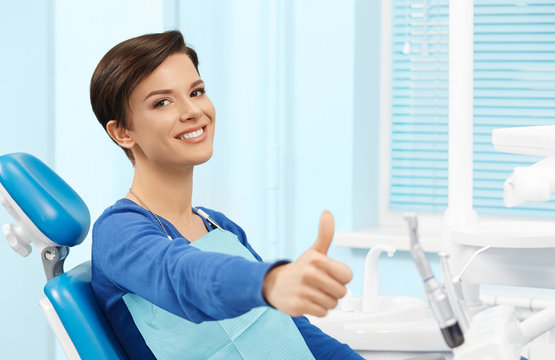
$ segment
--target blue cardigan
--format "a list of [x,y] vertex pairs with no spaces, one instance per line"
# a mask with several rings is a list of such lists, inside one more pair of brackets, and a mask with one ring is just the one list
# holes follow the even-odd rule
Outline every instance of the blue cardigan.
[[[272,267],[286,262],[264,263],[247,241],[244,231],[221,213],[202,208],[221,227],[236,234],[243,245],[254,255],[258,262],[252,262],[239,257],[213,252],[204,252],[190,245],[170,222],[159,217],[168,233],[174,240],[169,240],[156,219],[151,213],[124,197],[105,210],[93,226],[92,241],[92,290],[121,343],[131,359],[155,359],[135,325],[122,297],[127,293],[133,293],[166,310],[195,323],[236,317],[257,306],[269,306],[262,295],[262,286],[265,275]],[[363,359],[349,347],[328,336],[309,322],[306,317],[294,317],[294,321],[309,348],[316,359]],[[205,222],[207,229],[212,228]]]

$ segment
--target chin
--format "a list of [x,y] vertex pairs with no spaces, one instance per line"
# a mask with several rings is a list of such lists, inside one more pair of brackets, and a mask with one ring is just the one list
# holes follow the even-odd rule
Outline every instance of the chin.
[[202,154],[198,154],[192,162],[194,166],[200,165],[206,163],[211,158],[213,153],[212,148],[211,150],[206,152]]

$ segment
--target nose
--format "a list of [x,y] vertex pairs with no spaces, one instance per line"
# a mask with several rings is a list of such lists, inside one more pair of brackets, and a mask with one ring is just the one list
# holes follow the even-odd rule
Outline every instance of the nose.
[[199,105],[197,104],[189,98],[185,99],[181,107],[180,112],[180,121],[196,120],[200,118],[202,115],[202,111]]

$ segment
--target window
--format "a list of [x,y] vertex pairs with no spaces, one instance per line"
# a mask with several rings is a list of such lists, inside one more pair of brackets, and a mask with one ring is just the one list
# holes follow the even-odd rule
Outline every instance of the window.
[[[496,152],[491,143],[491,133],[494,128],[555,124],[555,1],[537,0],[521,1],[475,0],[474,9],[474,207],[479,214],[550,217],[555,209],[555,202],[524,204],[510,210],[503,206],[503,184],[515,166],[528,166],[540,158]],[[413,210],[440,213],[447,207],[448,67],[448,0],[393,0],[392,16],[391,149],[389,209],[394,210]]]

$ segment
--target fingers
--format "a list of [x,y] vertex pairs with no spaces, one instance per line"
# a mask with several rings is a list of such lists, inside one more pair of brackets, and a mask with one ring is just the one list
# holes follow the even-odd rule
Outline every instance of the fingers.
[[353,275],[349,267],[342,263],[326,257],[325,261],[317,265],[328,274],[340,283],[345,284],[349,283],[352,279]]
[[332,214],[328,211],[324,211],[321,216],[320,219],[318,235],[316,241],[311,248],[323,254],[327,254],[327,252],[332,241],[334,233],[334,220]]
[[302,300],[298,301],[293,305],[291,311],[287,313],[292,316],[299,316],[307,314],[322,317],[326,315],[328,310],[337,307],[337,300],[322,293],[316,290],[310,290],[306,289],[303,291]]
[[307,311],[318,308],[325,311],[322,315],[316,314],[312,314],[318,316],[324,316],[328,309],[332,309],[336,307],[338,303],[337,299],[323,292],[319,291],[315,289],[307,289],[305,296],[309,300],[309,304],[307,304]]
[[349,283],[352,279],[352,272],[348,266],[342,263],[332,259],[327,256],[320,253],[311,248],[298,259],[309,263],[316,268],[324,272],[339,282],[343,284]]
[[303,291],[303,300],[302,304],[299,304],[299,315],[304,314],[308,314],[316,316],[322,317],[326,315],[328,310],[334,309],[338,304],[338,299],[323,292],[317,289],[313,288],[305,288]]
[[339,282],[325,273],[323,272],[317,272],[304,280],[304,283],[315,290],[323,293],[327,295],[336,299],[342,298],[346,293],[346,289],[345,285]]
[[319,317],[324,317],[327,313],[328,309],[325,308],[315,303],[309,301],[308,300],[304,306],[303,305],[304,311],[298,312],[300,313],[293,314],[290,316],[301,316],[307,314]]

